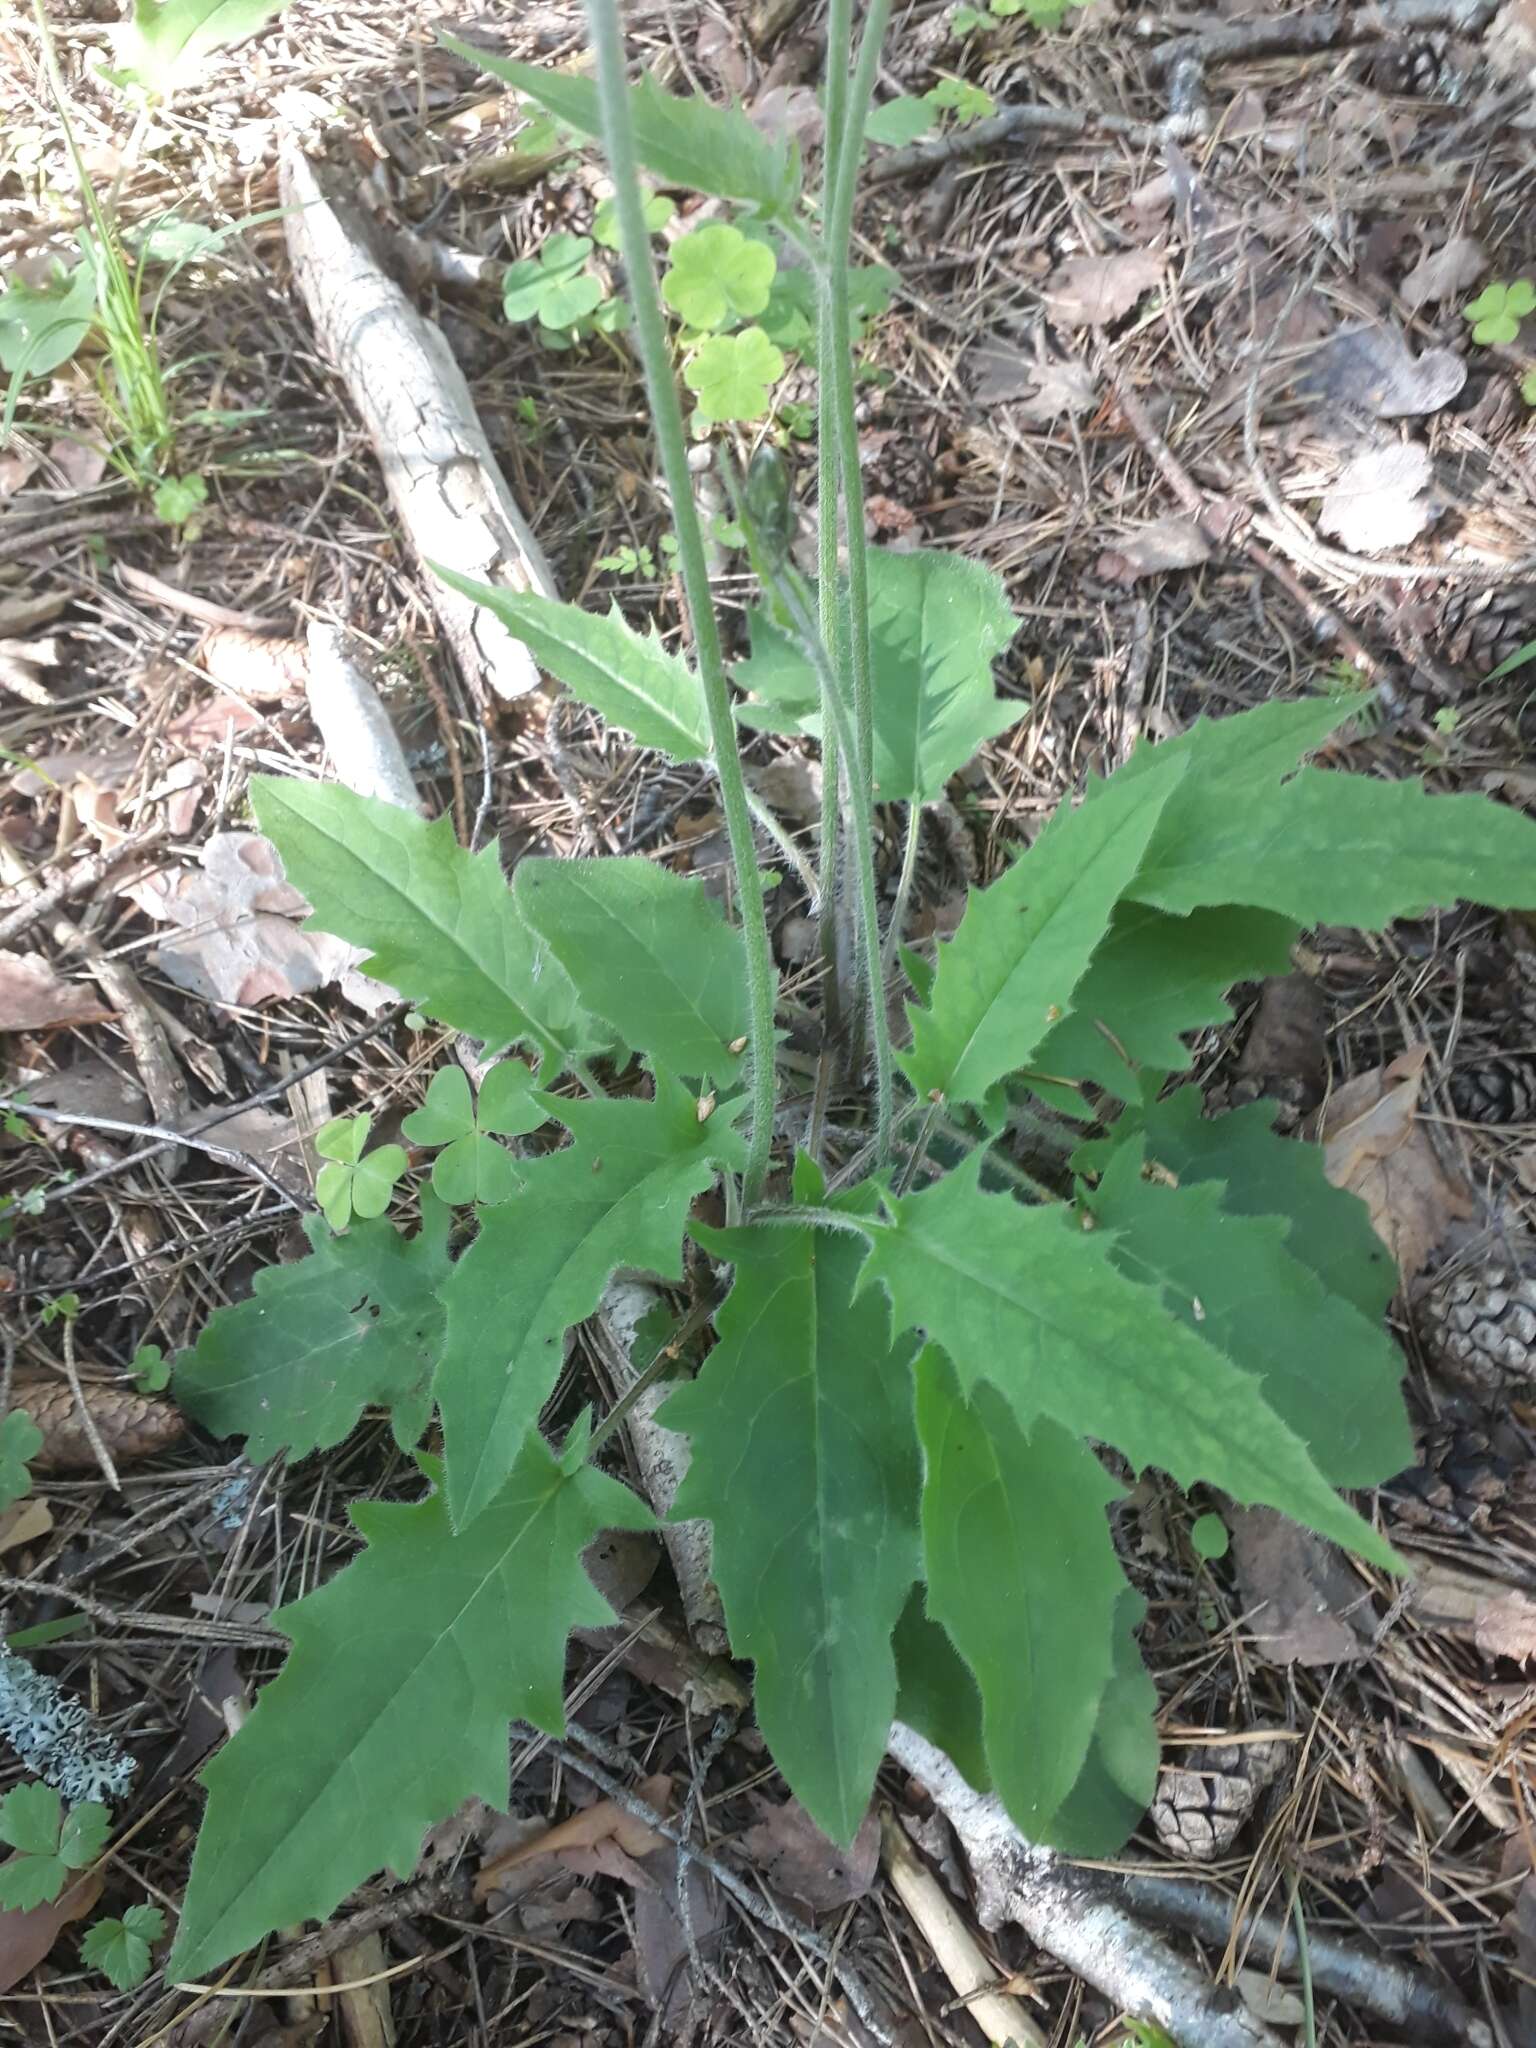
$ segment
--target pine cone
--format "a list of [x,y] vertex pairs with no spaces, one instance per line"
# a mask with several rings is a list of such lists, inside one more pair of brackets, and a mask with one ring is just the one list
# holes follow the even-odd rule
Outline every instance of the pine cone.
[[1403,95],[1444,98],[1454,98],[1460,86],[1460,64],[1449,32],[1433,31],[1404,39],[1383,49],[1371,70],[1372,82],[1382,91]]
[[1536,1120],[1536,1057],[1520,1054],[1495,1055],[1453,1072],[1449,1085],[1450,1100],[1458,1115],[1468,1122],[1496,1125],[1525,1123]]
[[1426,1298],[1421,1307],[1421,1332],[1428,1354],[1447,1377],[1487,1395],[1536,1378],[1536,1278],[1492,1262],[1451,1280],[1444,1288]]
[[1279,1739],[1191,1749],[1183,1766],[1164,1773],[1150,1815],[1159,1838],[1170,1854],[1187,1860],[1209,1862],[1225,1854],[1256,1806],[1259,1798],[1284,1770],[1288,1745]]
[[1536,637],[1536,592],[1528,585],[1496,585],[1484,589],[1453,592],[1440,608],[1435,637],[1439,658],[1469,672],[1468,681],[1479,681]]
[[1434,1424],[1426,1434],[1419,1463],[1390,1481],[1384,1489],[1396,1518],[1411,1528],[1486,1531],[1494,1509],[1509,1493],[1511,1474],[1510,1462],[1497,1452],[1485,1430],[1448,1420]]

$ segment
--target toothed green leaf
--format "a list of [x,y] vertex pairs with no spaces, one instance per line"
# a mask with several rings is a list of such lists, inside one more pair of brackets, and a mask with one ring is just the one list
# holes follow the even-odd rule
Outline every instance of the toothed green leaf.
[[251,798],[261,830],[277,845],[287,877],[314,906],[309,924],[371,951],[365,966],[433,1018],[484,1041],[489,1051],[525,1042],[558,1067],[598,1043],[566,976],[519,916],[493,844],[474,856],[458,844],[447,816],[429,823],[414,812],[334,786],[261,777],[251,783]]
[[606,616],[537,596],[488,586],[434,564],[434,573],[458,592],[485,605],[567,690],[613,725],[629,731],[637,742],[682,763],[708,758],[712,743],[700,680],[686,660],[665,648],[656,636],[637,633],[614,606]]
[[982,1378],[997,1386],[1026,1430],[1042,1415],[1073,1432],[1117,1447],[1136,1467],[1159,1466],[1185,1485],[1206,1480],[1243,1501],[1272,1505],[1374,1561],[1395,1566],[1390,1547],[1331,1490],[1305,1446],[1266,1402],[1258,1379],[1164,1311],[1157,1294],[1117,1271],[1102,1232],[1088,1232],[1058,1206],[1026,1208],[1009,1196],[984,1193],[977,1183],[980,1154],[972,1162],[931,1188],[889,1202],[890,1226],[876,1230],[865,1276],[881,1280],[891,1294],[897,1328],[921,1328],[951,1356],[967,1393]]
[[1287,1225],[1279,1217],[1248,1217],[1225,1212],[1221,1184],[1209,1180],[1175,1188],[1144,1178],[1140,1148],[1132,1143],[1117,1153],[1085,1205],[1108,1235],[1111,1259],[1121,1272],[1159,1294],[1164,1307],[1224,1354],[1260,1376],[1266,1402],[1308,1447],[1319,1470],[1336,1486],[1367,1486],[1412,1464],[1413,1440],[1400,1390],[1404,1358],[1378,1318],[1367,1318],[1286,1249]]
[[943,1626],[927,1613],[925,1585],[914,1586],[897,1624],[893,1641],[898,1675],[897,1716],[946,1753],[974,1788],[985,1793],[993,1788],[983,1743],[981,1700],[974,1677]]
[[333,1236],[319,1217],[305,1218],[311,1254],[293,1263],[259,1269],[249,1299],[213,1312],[193,1349],[180,1354],[173,1387],[178,1403],[214,1436],[245,1436],[247,1456],[257,1464],[284,1449],[295,1459],[343,1440],[370,1405],[390,1407],[397,1441],[407,1449],[420,1438],[430,1411],[430,1388],[443,1340],[444,1314],[437,1292],[449,1276],[448,1213],[430,1194],[422,1194],[420,1230],[409,1240],[386,1221],[356,1223],[342,1236]]
[[1132,882],[1183,765],[1174,761],[1168,770],[1110,782],[1091,804],[1060,809],[1030,851],[992,885],[972,892],[956,936],[940,946],[929,1008],[909,1007],[914,1043],[898,1060],[918,1096],[977,1102],[1002,1078],[1027,1064],[1071,1002],[1120,897]]
[[718,1164],[739,1169],[745,1151],[725,1106],[701,1123],[695,1099],[680,1085],[661,1077],[654,1101],[567,1101],[545,1098],[546,1106],[574,1134],[571,1146],[520,1164],[522,1184],[510,1199],[482,1215],[480,1234],[454,1267],[442,1290],[447,1332],[435,1388],[444,1427],[449,1493],[457,1526],[468,1526],[494,1498],[551,1391],[563,1360],[565,1332],[595,1311],[608,1280],[619,1266],[642,1268],[674,1281],[682,1278],[682,1240],[691,1201],[711,1184]]
[[1141,1659],[1136,1632],[1147,1610],[1143,1599],[1126,1585],[1117,1600],[1111,1633],[1113,1668],[1100,1700],[1087,1757],[1078,1779],[1052,1819],[1052,1842],[1067,1853],[1085,1857],[1108,1857],[1119,1851],[1152,1801],[1156,1787],[1159,1753],[1156,1688]]
[[[754,1659],[757,1718],[775,1761],[800,1801],[834,1841],[850,1843],[868,1807],[897,1697],[891,1633],[919,1567],[917,1457],[908,1369],[914,1345],[892,1342],[886,1306],[873,1290],[852,1299],[863,1246],[831,1230],[766,1226],[694,1233],[734,1270],[730,1294],[716,1318],[719,1337],[696,1382],[671,1396],[659,1419],[692,1437],[692,1462],[674,1506],[673,1519],[707,1518],[713,1522],[713,1565],[736,1655]],[[819,1173],[803,1159],[796,1172],[796,1198],[817,1203],[824,1193]]]
[[499,1495],[468,1530],[454,1534],[440,1492],[415,1506],[359,1504],[351,1515],[368,1546],[325,1586],[273,1617],[294,1648],[241,1730],[202,1773],[209,1794],[168,1976],[199,1977],[280,1926],[327,1917],[342,1898],[383,1866],[405,1878],[416,1865],[425,1831],[473,1797],[505,1809],[509,1795],[508,1721],[519,1717],[552,1734],[562,1733],[565,1642],[572,1626],[610,1624],[613,1613],[582,1570],[582,1551],[606,1527],[649,1527],[652,1518],[632,1493],[590,1467],[563,1468],[535,1434],[526,1439]]
[[744,954],[740,932],[729,925],[696,878],[679,876],[645,858],[553,859],[529,858],[519,864],[515,891],[520,912],[560,963],[580,997],[627,1042],[677,1074],[728,1079],[740,1068],[740,1053],[730,1047],[749,1033]]
[[[698,97],[669,95],[647,73],[627,92],[636,151],[642,164],[665,183],[753,203],[772,213],[792,208],[801,183],[798,152],[792,143],[768,138],[736,107],[720,108]],[[449,49],[541,105],[560,122],[592,140],[602,137],[602,124],[596,83],[589,78],[495,57],[446,33],[440,38]]]

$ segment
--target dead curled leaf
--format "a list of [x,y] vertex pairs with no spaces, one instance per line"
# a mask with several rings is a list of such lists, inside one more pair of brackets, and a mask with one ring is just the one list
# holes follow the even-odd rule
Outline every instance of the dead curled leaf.
[[200,867],[155,874],[124,890],[152,918],[181,926],[185,935],[165,940],[154,955],[158,966],[173,983],[207,1000],[247,1005],[315,990],[338,978],[357,956],[353,949],[328,935],[301,931],[299,921],[307,912],[305,900],[286,881],[275,847],[260,834],[245,832],[213,833],[200,852]]
[[1048,280],[1043,294],[1047,316],[1058,327],[1101,326],[1110,324],[1131,310],[1143,293],[1159,283],[1164,269],[1160,257],[1145,250],[1129,250],[1112,255],[1074,257],[1059,265]]
[[112,1014],[89,984],[66,981],[42,955],[0,951],[0,1032],[36,1031],[103,1020]]
[[1469,369],[1464,358],[1447,348],[1429,349],[1415,357],[1401,333],[1384,325],[1341,329],[1314,353],[1297,382],[1302,395],[1333,404],[1357,407],[1381,419],[1421,416],[1440,410],[1461,392]]
[[1427,1564],[1415,1575],[1409,1597],[1409,1612],[1421,1626],[1471,1638],[1482,1654],[1528,1663],[1536,1658],[1536,1599],[1513,1586],[1433,1563]]
[[1487,258],[1481,244],[1471,235],[1453,236],[1437,250],[1426,251],[1402,280],[1400,294],[1405,304],[1415,312],[1425,305],[1457,299],[1482,276],[1487,267]]
[[1170,514],[1151,522],[1099,557],[1096,573],[1107,580],[1130,584],[1144,576],[1197,566],[1210,559],[1212,546],[1193,517]]
[[274,638],[242,627],[225,626],[211,629],[201,641],[196,657],[213,682],[232,696],[260,704],[304,695],[308,677],[307,649],[304,641]]
[[1422,495],[1431,481],[1432,465],[1428,450],[1417,443],[1393,443],[1363,454],[1347,464],[1323,499],[1318,524],[1325,533],[1333,534],[1352,552],[1371,553],[1412,542],[1436,517],[1434,504]]
[[[474,1897],[482,1902],[512,1870],[540,1856],[577,1857],[576,1867],[583,1876],[591,1872],[590,1852],[610,1843],[628,1858],[640,1858],[665,1845],[664,1838],[646,1823],[608,1799],[601,1799],[482,1865],[475,1879]],[[663,1814],[670,1810],[674,1785],[670,1776],[659,1774],[641,1781],[635,1789],[640,1798]],[[610,1869],[604,1874],[623,1874]]]
[[968,353],[966,365],[972,376],[973,393],[979,404],[1009,403],[1015,407],[1018,418],[1029,424],[1045,425],[1064,415],[1076,416],[1090,409],[1095,401],[1095,379],[1086,365],[1075,360],[1031,355],[1004,339],[983,342]]
[[1429,1048],[1420,1046],[1407,1049],[1386,1067],[1354,1078],[1333,1093],[1323,1108],[1317,1132],[1329,1181],[1363,1198],[1378,1236],[1393,1254],[1405,1284],[1420,1273],[1455,1221],[1472,1217],[1476,1206],[1467,1183],[1444,1166],[1417,1111]]
[[[172,1403],[138,1393],[128,1386],[87,1382],[86,1397],[94,1424],[116,1463],[123,1464],[146,1458],[180,1439],[186,1428],[185,1416]],[[96,1468],[97,1460],[70,1388],[62,1378],[18,1375],[12,1390],[13,1406],[26,1410],[44,1437],[42,1446],[30,1462],[33,1470],[44,1474]]]

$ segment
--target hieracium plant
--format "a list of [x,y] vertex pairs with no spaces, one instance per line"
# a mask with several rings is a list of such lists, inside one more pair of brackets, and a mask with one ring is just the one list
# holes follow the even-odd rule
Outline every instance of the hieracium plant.
[[[808,196],[795,150],[731,110],[628,82],[617,0],[589,0],[596,79],[479,60],[608,154],[617,229],[688,604],[687,654],[619,618],[463,581],[576,697],[653,751],[713,771],[731,844],[729,904],[646,858],[522,859],[509,879],[495,847],[467,852],[450,826],[331,787],[264,777],[253,803],[320,927],[372,952],[368,967],[428,1017],[501,1057],[479,1084],[435,1083],[413,1129],[440,1157],[409,1221],[353,1199],[344,1230],[311,1218],[309,1257],[261,1274],[252,1300],[216,1313],[175,1374],[180,1401],[215,1434],[244,1434],[252,1458],[330,1447],[379,1405],[425,1478],[416,1503],[356,1506],[359,1555],[278,1618],[293,1648],[246,1724],[206,1770],[208,1803],[170,1970],[192,1978],[281,1926],[324,1914],[381,1867],[408,1874],[427,1828],[472,1795],[507,1804],[510,1721],[559,1732],[568,1631],[611,1619],[581,1560],[599,1530],[650,1526],[652,1510],[593,1457],[615,1420],[540,1429],[574,1327],[595,1314],[617,1269],[684,1283],[714,1325],[701,1369],[661,1410],[693,1453],[676,1516],[707,1519],[732,1646],[755,1665],[756,1714],[777,1766],[827,1834],[846,1843],[866,1810],[894,1715],[925,1730],[1039,1842],[1099,1855],[1122,1844],[1154,1787],[1154,1694],[1135,1645],[1144,1605],[1120,1569],[1107,1512],[1138,1467],[1279,1510],[1389,1571],[1391,1548],[1338,1490],[1372,1487],[1411,1459],[1397,1352],[1382,1323],[1394,1276],[1358,1202],[1327,1185],[1317,1150],[1275,1135],[1262,1104],[1208,1119],[1187,1080],[1190,1035],[1223,1019],[1233,983],[1286,969],[1299,933],[1317,923],[1370,927],[1459,898],[1527,905],[1536,875],[1536,826],[1488,801],[1306,765],[1360,702],[1334,695],[1202,722],[1088,785],[969,906],[934,960],[900,947],[906,889],[882,932],[873,847],[876,804],[907,806],[907,880],[922,807],[1018,709],[994,694],[990,665],[1015,628],[1000,579],[953,553],[866,548],[854,407],[849,225],[888,0],[871,0],[855,52],[849,0],[830,4],[823,178]],[[641,176],[711,195],[809,294],[820,383],[816,574],[795,564],[783,471],[759,465],[735,486],[735,510],[762,587],[734,697],[692,497],[677,344],[658,289]],[[825,929],[820,1074],[790,1079],[738,723],[819,739],[826,792],[814,905]],[[761,297],[765,267],[728,241],[717,295],[697,250],[673,296],[702,318]],[[1082,1143],[1037,1183],[999,1137],[1047,1113]],[[730,416],[729,375],[718,356],[705,418]],[[633,1363],[659,1374],[667,1340],[651,1331]],[[901,1030],[886,998],[901,974],[912,984]],[[746,318],[741,379],[766,361]]]

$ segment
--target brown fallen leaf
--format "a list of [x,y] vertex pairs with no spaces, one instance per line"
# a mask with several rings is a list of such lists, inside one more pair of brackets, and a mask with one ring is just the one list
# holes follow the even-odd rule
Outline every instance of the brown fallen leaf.
[[1129,584],[1144,576],[1196,566],[1210,559],[1211,545],[1193,518],[1170,513],[1148,524],[1099,557],[1096,573],[1108,580]]
[[200,851],[200,867],[156,873],[131,883],[125,891],[150,917],[184,927],[184,936],[164,940],[153,957],[173,983],[207,1000],[244,1005],[309,992],[339,978],[358,955],[331,935],[301,931],[299,921],[309,910],[304,898],[287,883],[275,847],[261,835],[249,831],[212,834]]
[[91,985],[64,980],[47,960],[39,955],[0,951],[0,1032],[34,1031],[98,1021],[112,1015]]
[[87,1871],[55,1901],[24,1911],[0,1910],[0,1995],[10,1991],[47,1957],[65,1927],[88,1913],[99,1898],[103,1884],[103,1875]]
[[[482,1902],[508,1872],[538,1857],[593,1850],[599,1843],[612,1842],[629,1857],[643,1857],[664,1844],[665,1837],[609,1799],[600,1799],[530,1840],[524,1841],[481,1866],[474,1883],[474,1897]],[[639,1781],[637,1795],[660,1812],[670,1811],[674,1781],[664,1773]]]
[[980,404],[1010,403],[1021,420],[1042,426],[1064,415],[1077,415],[1089,410],[1096,400],[1095,378],[1086,365],[1073,359],[1058,359],[1042,354],[1034,358],[1017,346],[1001,340],[983,342],[969,352],[965,363],[973,378],[973,395]]
[[1443,1165],[1417,1110],[1429,1048],[1411,1047],[1385,1067],[1354,1078],[1335,1091],[1323,1108],[1316,1135],[1323,1144],[1325,1172],[1332,1183],[1360,1196],[1366,1203],[1375,1232],[1393,1254],[1405,1284],[1420,1273],[1455,1221],[1472,1217],[1476,1207],[1470,1187]]
[[1405,304],[1415,312],[1423,306],[1460,298],[1485,272],[1488,260],[1481,244],[1472,235],[1453,236],[1436,251],[1426,251],[1402,280],[1399,292]]
[[1314,1666],[1359,1661],[1369,1656],[1375,1619],[1367,1592],[1337,1549],[1322,1538],[1270,1509],[1229,1509],[1227,1516],[1245,1621],[1259,1656],[1269,1664]]
[[1436,507],[1423,495],[1431,482],[1432,466],[1428,450],[1418,443],[1394,443],[1368,452],[1349,462],[1324,497],[1318,523],[1323,532],[1336,536],[1351,552],[1372,553],[1413,541],[1436,517]]
[[1254,1020],[1236,1067],[1237,1076],[1265,1096],[1276,1098],[1299,1112],[1312,1109],[1323,1096],[1326,1080],[1327,1007],[1319,983],[1310,975],[1300,971],[1265,978]]
[[14,1502],[0,1514],[0,1554],[38,1541],[53,1529],[53,1517],[47,1503],[33,1496]]
[[1086,256],[1068,259],[1051,274],[1043,293],[1048,320],[1059,327],[1100,326],[1110,324],[1128,312],[1144,292],[1156,285],[1163,275],[1163,264],[1159,256],[1143,250],[1128,250],[1104,257]]
[[844,1851],[824,1835],[798,1801],[792,1799],[781,1804],[758,1801],[762,1818],[744,1831],[739,1844],[770,1888],[814,1913],[831,1910],[864,1896],[872,1886],[878,1869],[881,1836],[878,1815],[872,1810],[866,1815],[850,1847]]
[[1421,416],[1440,410],[1460,393],[1469,373],[1465,359],[1447,348],[1428,349],[1415,358],[1404,337],[1394,329],[1378,326],[1343,329],[1313,354],[1297,388],[1305,396],[1335,404],[1357,407],[1381,419]]
[[276,638],[241,627],[214,627],[203,636],[195,657],[218,687],[233,697],[257,703],[277,702],[285,698],[303,697],[307,684],[308,664],[306,644],[301,640]]
[[[86,1397],[95,1426],[116,1463],[121,1464],[148,1457],[178,1440],[185,1432],[186,1418],[172,1402],[141,1394],[129,1387],[87,1382]],[[95,1468],[97,1462],[69,1385],[60,1377],[18,1375],[12,1390],[13,1406],[26,1410],[43,1435],[43,1444],[31,1462],[33,1470],[43,1474]]]
[[1425,1565],[1415,1576],[1409,1593],[1409,1612],[1421,1626],[1468,1638],[1486,1655],[1504,1657],[1526,1664],[1536,1658],[1536,1599],[1513,1586],[1433,1563]]

